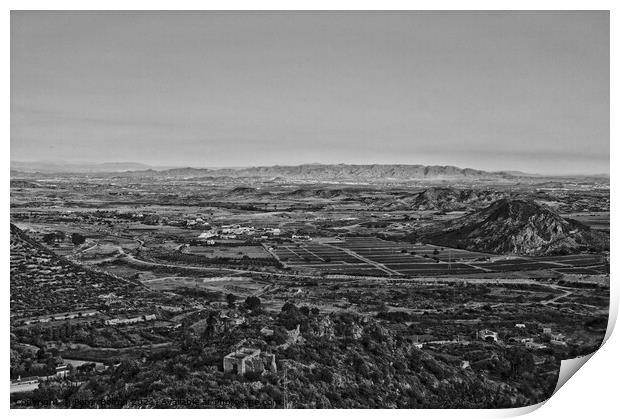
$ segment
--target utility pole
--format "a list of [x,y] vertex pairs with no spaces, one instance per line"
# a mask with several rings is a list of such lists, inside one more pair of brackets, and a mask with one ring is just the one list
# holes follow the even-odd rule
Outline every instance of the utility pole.
[[285,365],[283,381],[284,390],[283,401],[283,407],[284,409],[288,409],[288,402],[287,375],[287,366]]

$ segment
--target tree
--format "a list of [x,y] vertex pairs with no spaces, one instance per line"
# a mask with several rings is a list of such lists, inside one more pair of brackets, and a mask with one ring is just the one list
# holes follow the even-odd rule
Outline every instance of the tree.
[[253,296],[248,296],[245,301],[245,305],[248,309],[252,310],[256,310],[260,308],[261,304],[261,301],[259,297]]
[[288,301],[282,306],[281,311],[284,312],[294,311],[294,312],[298,311],[297,307],[292,303]]
[[230,293],[226,295],[226,300],[229,308],[234,308],[235,306],[235,302],[237,299],[237,298],[234,294]]
[[84,236],[79,233],[72,233],[71,237],[72,243],[76,246],[83,244],[86,240],[86,239]]
[[43,347],[42,347],[38,349],[36,355],[38,360],[41,360],[46,358],[49,356]]
[[287,332],[285,328],[281,326],[276,326],[274,329],[274,333],[272,336],[272,338],[276,345],[280,345],[284,344],[287,340],[288,336]]
[[54,232],[48,233],[43,235],[42,237],[42,241],[48,245],[51,245],[58,241],[62,241],[66,238],[64,232],[60,231],[56,231]]

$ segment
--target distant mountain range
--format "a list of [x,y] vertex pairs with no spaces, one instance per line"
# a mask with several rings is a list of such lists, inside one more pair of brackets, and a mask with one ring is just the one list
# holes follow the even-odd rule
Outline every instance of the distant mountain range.
[[499,254],[542,255],[564,253],[573,253],[579,251],[600,251],[609,249],[609,237],[593,230],[581,223],[570,219],[565,219],[548,207],[529,200],[511,199],[500,199],[489,206],[471,214],[426,228],[413,234],[411,238],[435,244]]
[[220,169],[211,171],[210,174],[231,176],[292,179],[297,180],[387,180],[395,180],[436,179],[443,178],[447,179],[468,178],[494,178],[506,176],[512,177],[514,176],[506,173],[494,173],[466,168],[464,169],[453,166],[398,165],[394,164],[378,165],[362,165],[340,164],[336,165],[324,164],[311,164],[307,165],[287,166],[267,166],[236,169]]
[[151,166],[145,164],[133,162],[118,162],[96,163],[81,163],[59,162],[49,162],[45,161],[35,162],[29,162],[11,161],[11,170],[15,171],[30,172],[53,173],[80,173],[113,172],[144,170],[152,168]]
[[[375,182],[430,180],[483,180],[496,181],[501,180],[554,179],[559,177],[535,175],[512,171],[492,172],[454,166],[387,164],[360,165],[354,164],[307,164],[291,166],[262,166],[242,168],[157,168],[139,163],[115,163],[85,164],[40,162],[42,163],[11,162],[11,170],[19,172],[62,173],[112,173],[117,176],[130,177],[193,178],[250,178],[264,180],[298,181]],[[607,177],[572,176],[576,178],[600,178],[604,181]]]

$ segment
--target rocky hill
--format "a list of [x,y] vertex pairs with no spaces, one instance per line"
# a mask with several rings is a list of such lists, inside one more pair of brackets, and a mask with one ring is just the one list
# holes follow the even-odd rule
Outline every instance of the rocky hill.
[[504,197],[506,194],[498,191],[486,190],[462,189],[430,187],[417,195],[412,203],[413,208],[419,210],[454,210],[463,208],[464,205],[476,205],[481,204],[485,205]]
[[412,235],[414,239],[436,244],[500,254],[541,255],[563,253],[571,253],[579,251],[601,251],[609,248],[609,237],[573,220],[563,218],[548,207],[532,201],[513,199],[502,199],[481,210],[463,217],[426,228]]

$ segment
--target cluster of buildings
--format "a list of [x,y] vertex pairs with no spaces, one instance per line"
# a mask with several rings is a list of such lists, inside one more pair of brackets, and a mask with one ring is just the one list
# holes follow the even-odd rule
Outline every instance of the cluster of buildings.
[[[83,311],[69,312],[55,314],[45,315],[20,319],[17,323],[23,326],[30,326],[38,324],[47,324],[52,322],[74,320],[78,320],[83,323],[91,323],[101,321],[102,314],[96,310],[87,310]],[[121,317],[103,320],[103,324],[110,326],[119,325],[132,324],[156,320],[157,318],[155,314],[143,314],[145,315],[140,315]]]
[[54,321],[62,321],[79,318],[91,318],[96,316],[100,313],[96,310],[86,310],[84,311],[80,311],[60,313],[27,318],[21,319],[21,324],[26,325],[30,325],[42,323],[48,323]]
[[139,315],[131,317],[129,316],[110,319],[105,320],[104,323],[106,325],[119,325],[132,324],[150,321],[156,320],[156,314],[146,314],[144,315]]
[[[536,350],[541,349],[545,349],[548,347],[546,343],[535,341],[535,337],[531,336],[520,337],[517,336],[508,338],[508,342],[513,343],[521,343],[528,349]],[[557,346],[566,346],[565,336],[561,333],[554,333],[550,327],[543,327],[541,336],[544,341]],[[489,342],[499,342],[499,336],[498,332],[495,332],[488,329],[484,329],[477,332],[477,337],[482,340]],[[515,324],[515,328],[523,331],[526,329],[526,325],[522,323]]]
[[[39,376],[20,377],[10,380],[10,393],[21,393],[30,392],[38,389],[42,382],[50,381],[67,378],[72,372],[68,363],[64,363],[56,366],[53,374],[49,375]],[[75,369],[84,371],[93,370],[99,372],[103,371],[109,367],[101,363],[80,362],[82,363]],[[116,368],[121,363],[117,363]]]
[[236,239],[241,236],[254,236],[260,234],[260,237],[266,239],[272,236],[279,236],[281,233],[281,229],[277,228],[257,228],[250,226],[243,226],[236,224],[232,225],[225,225],[220,228],[214,228],[200,233],[198,237],[199,240],[206,240],[206,244],[215,244],[214,239]]

